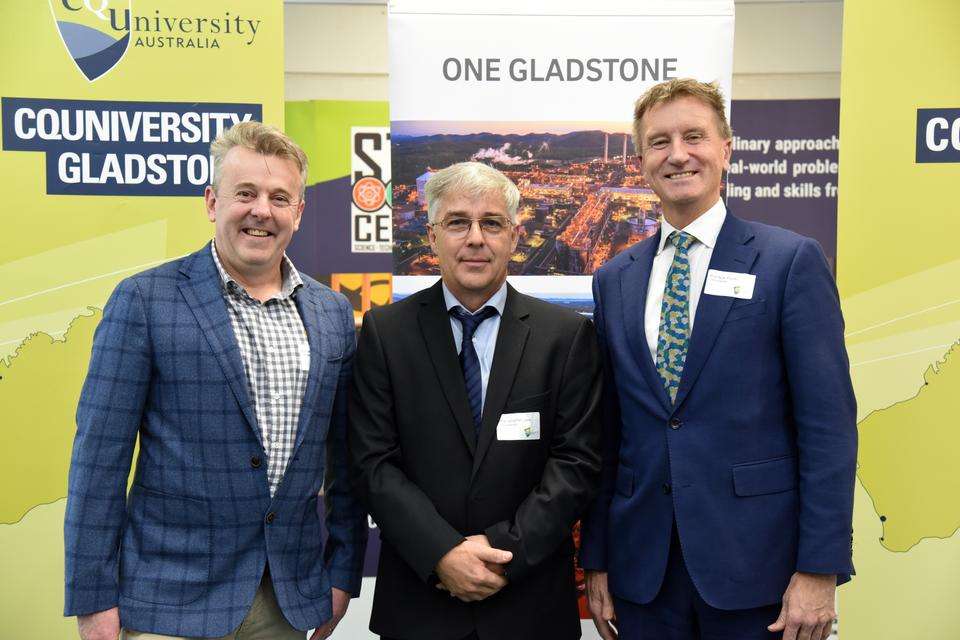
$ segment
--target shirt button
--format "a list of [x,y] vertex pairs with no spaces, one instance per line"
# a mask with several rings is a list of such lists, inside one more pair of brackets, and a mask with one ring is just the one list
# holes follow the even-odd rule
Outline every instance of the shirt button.
[[272,524],[276,518],[276,514],[273,512],[269,512],[271,513],[268,513],[265,519],[266,524]]
[[675,430],[679,429],[682,425],[682,421],[679,418],[675,417],[670,420],[669,424],[671,428],[671,429]]
[[662,490],[665,495],[667,495],[671,494],[672,490],[671,484],[669,483],[664,483],[662,486]]
[[262,461],[261,456],[253,455],[250,460],[251,467],[255,469],[261,467]]

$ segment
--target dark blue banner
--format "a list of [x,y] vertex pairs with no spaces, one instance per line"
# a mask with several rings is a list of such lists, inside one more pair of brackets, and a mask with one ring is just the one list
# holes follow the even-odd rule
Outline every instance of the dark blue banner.
[[262,104],[148,102],[30,99],[3,97],[2,102],[3,150],[41,152],[46,156],[46,194],[148,196],[199,196],[213,177],[208,145],[223,131],[241,121],[262,119]]
[[726,187],[726,203],[732,213],[741,217],[787,228],[817,240],[822,246],[831,265],[835,265],[836,249],[839,140],[839,100],[835,99],[815,100],[736,100],[732,101],[731,122],[734,133],[732,159]]
[[951,108],[947,109],[917,109],[916,149],[916,163],[955,163],[960,162],[960,108]]

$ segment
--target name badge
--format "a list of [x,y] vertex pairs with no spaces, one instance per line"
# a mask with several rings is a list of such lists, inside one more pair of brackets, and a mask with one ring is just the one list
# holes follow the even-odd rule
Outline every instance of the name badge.
[[752,299],[757,275],[745,273],[731,272],[709,269],[704,288],[704,293],[710,295],[743,299]]
[[502,414],[497,426],[497,440],[506,441],[540,440],[540,416],[539,412],[526,412],[524,413],[516,413]]

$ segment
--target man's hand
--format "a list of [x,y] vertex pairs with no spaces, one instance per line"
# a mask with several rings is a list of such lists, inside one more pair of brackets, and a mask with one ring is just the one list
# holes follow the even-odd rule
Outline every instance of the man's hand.
[[772,632],[783,632],[782,640],[826,640],[831,633],[833,621],[836,615],[835,606],[836,575],[830,575],[795,572],[783,597],[782,608],[778,619],[767,628]]
[[616,620],[612,596],[608,587],[608,574],[604,571],[585,570],[587,603],[591,615],[598,632],[603,640],[616,640],[618,633],[614,625]]
[[331,590],[332,606],[333,613],[332,618],[323,625],[315,630],[310,640],[322,640],[332,635],[337,625],[345,614],[348,607],[351,596],[345,591],[332,586]]
[[469,536],[468,538],[445,554],[436,566],[436,573],[440,580],[438,587],[446,590],[463,601],[478,601],[486,598],[503,588],[507,583],[502,566],[512,560],[512,553],[508,551],[492,548],[484,535]]
[[120,632],[120,624],[118,608],[115,607],[110,609],[77,617],[79,633],[81,640],[118,640]]

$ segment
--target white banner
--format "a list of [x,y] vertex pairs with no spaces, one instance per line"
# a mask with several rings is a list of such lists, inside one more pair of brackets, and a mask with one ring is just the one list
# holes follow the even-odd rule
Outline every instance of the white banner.
[[389,27],[391,120],[396,121],[490,120],[507,121],[630,121],[632,103],[648,86],[669,78],[686,77],[719,82],[729,102],[732,73],[734,17],[733,0],[590,2],[574,9],[561,2],[515,2],[503,7],[484,3],[440,3],[411,0],[394,0],[390,5]]

